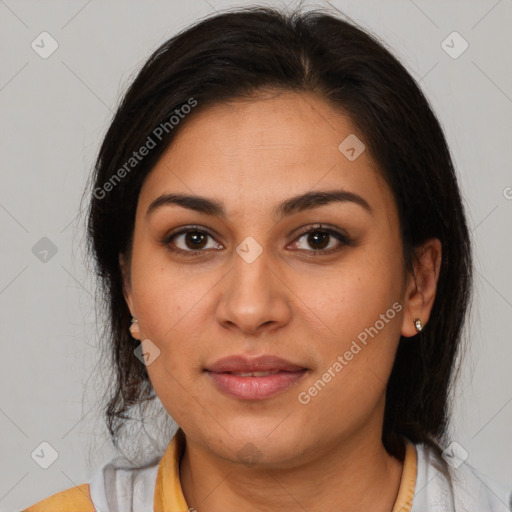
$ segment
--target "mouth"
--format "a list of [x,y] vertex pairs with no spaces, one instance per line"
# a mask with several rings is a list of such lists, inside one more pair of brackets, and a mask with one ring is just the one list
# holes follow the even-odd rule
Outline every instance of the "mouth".
[[[270,375],[274,375],[278,373],[283,372],[282,370],[270,370],[269,371],[265,371],[243,372],[213,372],[216,373],[220,373],[241,377],[266,377]],[[287,373],[291,373],[293,372],[289,372]]]
[[218,361],[204,369],[211,380],[216,389],[227,396],[241,400],[262,400],[271,398],[298,384],[308,374],[309,369],[277,357],[267,355],[252,359],[242,356],[232,356]]
[[234,355],[222,358],[206,366],[205,370],[210,372],[219,373],[234,373],[238,374],[264,372],[276,372],[280,371],[293,372],[307,369],[305,366],[291,362],[283,358],[273,355],[263,355],[251,358],[242,354],[238,355]]

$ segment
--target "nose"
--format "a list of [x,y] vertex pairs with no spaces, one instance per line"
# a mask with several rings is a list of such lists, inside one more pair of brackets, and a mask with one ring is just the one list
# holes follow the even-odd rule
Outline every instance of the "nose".
[[292,293],[286,284],[283,272],[279,270],[279,266],[264,249],[259,256],[253,260],[246,258],[242,252],[233,254],[233,267],[220,283],[221,291],[216,313],[217,320],[225,329],[237,330],[247,335],[257,335],[261,332],[267,332],[276,330],[287,324],[291,317],[291,299]]

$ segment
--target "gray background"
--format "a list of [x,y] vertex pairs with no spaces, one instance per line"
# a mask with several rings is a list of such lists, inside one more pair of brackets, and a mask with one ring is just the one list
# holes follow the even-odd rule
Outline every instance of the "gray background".
[[[100,357],[94,311],[94,282],[83,261],[83,229],[78,213],[81,196],[98,147],[121,93],[152,50],[183,27],[216,10],[250,3],[215,0],[161,1],[42,1],[0,0],[1,106],[0,205],[1,245],[0,296],[2,356],[0,360],[0,511],[18,510],[54,493],[86,481],[100,464],[112,457],[98,407],[98,387],[104,377],[96,371]],[[468,333],[471,343],[457,395],[451,438],[469,452],[469,462],[500,483],[512,487],[512,393],[510,320],[512,312],[512,229],[512,175],[511,171],[512,119],[511,0],[449,1],[408,0],[376,2],[334,0],[332,4],[384,40],[420,82],[443,125],[456,163],[476,251],[475,296]],[[42,469],[30,455],[45,440],[58,452],[58,459],[47,469]],[[60,46],[45,60],[30,47],[43,30],[49,32]],[[455,30],[470,44],[457,59],[449,56],[440,44]],[[46,236],[58,251],[54,254],[40,252],[49,246]],[[447,43],[460,50],[461,40]]]

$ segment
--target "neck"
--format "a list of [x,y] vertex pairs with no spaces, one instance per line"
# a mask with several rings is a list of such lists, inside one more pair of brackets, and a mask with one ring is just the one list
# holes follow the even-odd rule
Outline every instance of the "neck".
[[180,481],[187,504],[200,512],[227,512],[243,510],[247,512],[285,510],[335,510],[339,512],[355,512],[371,510],[375,512],[391,512],[395,503],[400,483],[403,464],[386,452],[379,436],[369,437],[360,432],[349,440],[322,447],[310,458],[301,457],[301,462],[289,465],[287,469],[255,466],[251,467],[216,457],[188,439],[180,466]]

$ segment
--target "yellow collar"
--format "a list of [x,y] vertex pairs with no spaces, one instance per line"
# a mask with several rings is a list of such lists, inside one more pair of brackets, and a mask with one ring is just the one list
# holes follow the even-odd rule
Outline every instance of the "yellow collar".
[[391,512],[410,512],[412,507],[417,475],[417,455],[415,446],[409,439],[405,438],[406,444],[406,450],[402,473],[400,485],[396,501],[394,506]]
[[[187,512],[189,508],[185,500],[180,483],[179,472],[179,464],[184,451],[186,441],[184,432],[180,427],[171,440],[159,464],[155,490],[154,512]],[[417,454],[413,443],[406,439],[406,451],[401,481],[396,501],[392,512],[410,512],[415,488],[417,469]]]
[[155,490],[154,507],[154,512],[187,512],[189,508],[186,503],[181,487],[179,475],[179,464],[185,448],[185,434],[180,427],[171,440],[159,464]]

